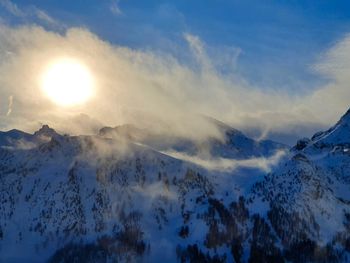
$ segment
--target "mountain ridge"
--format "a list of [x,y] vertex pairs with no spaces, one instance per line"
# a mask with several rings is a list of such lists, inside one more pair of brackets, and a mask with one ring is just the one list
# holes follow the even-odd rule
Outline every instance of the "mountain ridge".
[[[350,185],[350,153],[346,150],[350,141],[346,136],[348,129],[342,118],[334,127],[319,136],[298,142],[291,150],[275,142],[256,142],[235,129],[227,132],[224,140],[209,139],[206,143],[210,146],[206,153],[212,158],[235,162],[238,166],[231,170],[209,169],[185,159],[171,157],[163,151],[166,147],[201,158],[207,157],[198,148],[201,144],[188,145],[187,141],[176,149],[176,140],[166,144],[146,144],[153,140],[138,137],[143,131],[131,126],[125,128],[115,136],[115,130],[105,129],[97,135],[78,136],[60,135],[46,125],[36,133],[23,135],[31,147],[25,147],[13,136],[16,132],[0,133],[0,198],[0,261],[19,262],[29,258],[36,262],[158,262],[162,261],[173,262],[347,262],[350,258],[350,195],[348,190]],[[273,163],[267,172],[253,162],[267,162],[275,151],[284,150],[284,155]],[[345,134],[343,140],[337,139]]]

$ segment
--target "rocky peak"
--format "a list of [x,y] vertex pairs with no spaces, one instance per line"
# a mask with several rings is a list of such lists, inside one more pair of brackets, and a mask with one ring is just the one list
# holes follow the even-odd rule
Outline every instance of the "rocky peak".
[[324,149],[328,151],[336,146],[342,146],[350,144],[350,108],[340,119],[334,126],[329,129],[325,131],[320,131],[314,134],[311,138],[311,140],[305,139],[299,140],[296,146],[293,147],[292,150],[302,150],[312,148],[316,148],[321,150]]
[[345,124],[349,125],[350,123],[350,107],[347,112],[341,117],[340,122],[343,122],[341,123]]
[[52,136],[57,135],[56,131],[48,126],[49,125],[43,125],[39,130],[34,133],[34,136],[41,137],[41,136],[50,137],[54,137]]
[[298,140],[296,145],[291,149],[295,151],[300,151],[304,149],[304,148],[308,146],[311,141],[309,138],[303,138],[299,140]]

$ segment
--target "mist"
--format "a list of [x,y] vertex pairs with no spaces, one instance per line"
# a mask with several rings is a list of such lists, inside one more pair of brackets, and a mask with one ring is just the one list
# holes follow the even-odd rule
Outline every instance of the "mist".
[[[43,124],[48,124],[61,132],[73,134],[90,134],[104,126],[113,126],[129,123],[158,132],[188,139],[201,140],[208,138],[219,138],[223,135],[214,124],[201,116],[207,116],[217,119],[244,131],[252,131],[258,139],[268,138],[272,134],[278,134],[282,137],[308,130],[311,134],[321,127],[326,127],[335,123],[347,109],[350,91],[347,87],[349,75],[350,37],[346,36],[323,54],[319,58],[311,68],[316,73],[328,80],[325,85],[307,92],[296,93],[259,87],[250,84],[249,79],[245,79],[234,70],[223,72],[216,68],[222,58],[211,58],[206,51],[206,44],[198,37],[185,32],[183,36],[188,44],[187,48],[191,53],[191,61],[186,63],[169,54],[152,50],[138,50],[116,45],[103,40],[85,28],[70,28],[61,33],[47,30],[37,25],[16,27],[0,25],[0,83],[2,95],[0,99],[0,126],[2,130],[16,128],[28,131],[33,131]],[[51,61],[61,57],[71,57],[84,63],[91,71],[96,84],[96,96],[83,105],[68,108],[62,108],[50,102],[40,90],[39,79],[42,73]]]

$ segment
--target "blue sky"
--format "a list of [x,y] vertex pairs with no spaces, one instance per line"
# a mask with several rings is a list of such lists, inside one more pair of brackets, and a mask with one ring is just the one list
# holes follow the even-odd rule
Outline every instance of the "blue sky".
[[[346,1],[194,1],[182,0],[174,1],[98,0],[0,0],[0,55],[2,59],[0,63],[0,121],[4,123],[2,127],[37,127],[39,123],[58,123],[55,116],[59,116],[62,124],[66,122],[67,113],[46,102],[43,94],[37,101],[37,96],[25,95],[33,93],[33,89],[38,88],[38,81],[34,81],[31,76],[39,76],[42,72],[30,70],[46,64],[58,47],[63,56],[72,50],[83,59],[91,59],[89,66],[93,68],[95,76],[102,79],[108,84],[97,87],[105,102],[105,107],[97,112],[94,107],[102,107],[98,100],[93,100],[81,112],[111,125],[132,121],[126,114],[138,110],[175,123],[180,130],[191,122],[181,121],[189,112],[195,114],[199,113],[219,119],[247,132],[253,130],[257,137],[277,138],[292,144],[301,136],[309,136],[318,130],[330,128],[349,107],[350,45],[350,3]],[[45,114],[55,112],[54,117],[39,116],[40,111]],[[37,25],[33,27],[25,27],[21,32],[17,25]],[[107,121],[104,116],[115,116]],[[134,103],[136,97],[138,102],[136,109]],[[20,125],[26,119],[26,126]]]
[[[67,0],[54,1],[50,0],[15,0],[11,2],[24,9],[34,6],[43,10],[52,17],[69,27],[74,26],[86,27],[103,39],[113,43],[139,49],[150,49],[173,53],[179,58],[184,57],[184,41],[181,35],[185,32],[199,36],[209,49],[216,50],[215,56],[220,50],[239,50],[236,70],[253,83],[261,87],[276,88],[298,89],[306,92],[323,81],[310,70],[311,65],[317,61],[318,57],[350,29],[350,3],[346,1],[227,1],[220,0],[216,1],[147,1],[125,0],[116,1],[78,0],[73,1]],[[13,24],[29,22],[12,15],[5,10],[1,10],[1,15]]]
[[[68,27],[75,26],[86,27],[103,39],[113,43],[139,49],[151,49],[174,53],[178,58],[185,57],[184,47],[186,44],[182,37],[184,32],[191,33],[200,37],[210,50],[217,53],[221,50],[239,50],[236,70],[255,85],[268,88],[286,88],[290,90],[312,88],[323,80],[309,69],[322,52],[326,50],[347,32],[350,27],[350,3],[346,1],[190,1],[183,0],[177,1],[147,1],[125,0],[116,1],[78,0],[73,1],[67,0],[54,1],[50,0],[15,0],[11,2],[24,9],[34,6],[43,10],[53,18],[63,23]],[[23,19],[14,16],[2,9],[1,14],[11,23],[24,23]]]

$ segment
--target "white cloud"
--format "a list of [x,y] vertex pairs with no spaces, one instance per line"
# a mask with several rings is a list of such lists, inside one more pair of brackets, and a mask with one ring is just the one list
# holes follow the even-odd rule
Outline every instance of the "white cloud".
[[[58,34],[36,26],[12,27],[0,26],[0,78],[1,92],[0,103],[7,105],[6,99],[12,94],[15,98],[13,110],[9,118],[1,119],[2,125],[27,129],[37,128],[38,122],[50,124],[59,129],[69,130],[65,121],[82,112],[104,124],[111,126],[124,123],[135,123],[140,126],[185,137],[201,139],[211,136],[218,137],[220,133],[215,126],[199,116],[204,115],[213,117],[228,123],[238,128],[259,128],[266,132],[271,131],[287,132],[295,128],[316,125],[332,125],[349,106],[350,90],[347,86],[350,74],[347,73],[350,66],[350,42],[348,37],[338,43],[315,66],[319,73],[332,77],[330,82],[309,94],[288,94],[281,91],[264,89],[252,86],[235,72],[223,74],[216,70],[217,61],[206,54],[206,47],[198,37],[189,34],[185,35],[198,66],[194,68],[179,61],[171,55],[149,51],[142,51],[113,45],[104,41],[85,29],[79,28],[71,28],[64,34]],[[81,60],[92,70],[96,79],[98,92],[95,98],[83,107],[64,110],[53,105],[41,94],[38,83],[38,77],[48,62],[60,56],[70,56]]]
[[179,152],[171,151],[163,152],[166,154],[175,158],[196,164],[210,170],[227,172],[231,172],[239,168],[254,168],[259,169],[265,172],[270,172],[271,168],[279,162],[283,156],[285,156],[286,152],[281,150],[277,152],[271,156],[267,158],[263,157],[259,157],[248,159],[241,160],[222,158],[215,158],[211,157],[206,159],[201,158],[197,156],[189,155]]

